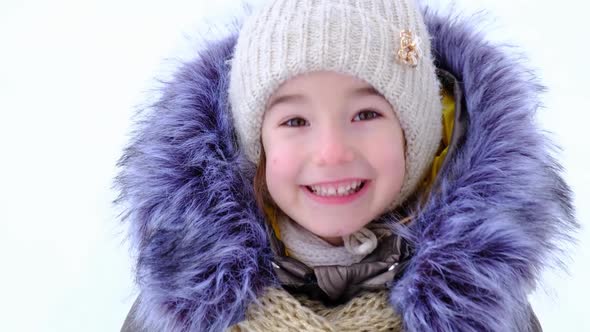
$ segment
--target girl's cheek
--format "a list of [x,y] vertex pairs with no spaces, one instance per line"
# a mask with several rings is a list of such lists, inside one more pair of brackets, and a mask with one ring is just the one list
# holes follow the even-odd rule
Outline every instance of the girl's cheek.
[[396,143],[393,147],[390,142],[385,141],[380,144],[371,144],[364,147],[365,154],[368,155],[373,156],[372,160],[373,159],[379,160],[381,163],[388,164],[397,164],[404,161],[404,146]]
[[268,156],[267,163],[267,170],[270,176],[283,179],[287,179],[295,177],[301,161],[300,149],[297,149],[293,146],[286,144],[272,146],[272,150],[267,152]]
[[270,160],[271,164],[270,166],[279,170],[283,170],[287,172],[292,168],[293,168],[295,163],[297,163],[298,157],[296,152],[292,152],[288,149],[280,149],[274,152]]

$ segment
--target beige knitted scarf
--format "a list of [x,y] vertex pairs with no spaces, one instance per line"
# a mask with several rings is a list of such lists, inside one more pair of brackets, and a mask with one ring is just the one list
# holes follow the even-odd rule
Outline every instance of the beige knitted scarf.
[[346,303],[332,308],[326,307],[319,301],[313,301],[302,295],[294,296],[282,288],[269,288],[264,295],[258,298],[256,303],[252,303],[248,308],[245,320],[231,327],[227,332],[280,332],[284,331],[329,332],[357,332],[361,331],[370,332],[380,332],[384,331],[403,332],[403,325],[401,319],[394,311],[388,301],[389,292],[385,290],[378,292],[364,293],[355,297]]

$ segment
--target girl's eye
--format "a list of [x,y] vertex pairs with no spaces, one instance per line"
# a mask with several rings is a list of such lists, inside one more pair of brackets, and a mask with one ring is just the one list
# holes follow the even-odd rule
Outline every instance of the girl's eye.
[[354,118],[356,121],[356,119],[361,120],[366,120],[380,117],[381,115],[378,113],[374,111],[370,110],[366,110],[358,113]]
[[304,119],[297,117],[288,120],[281,125],[285,125],[288,127],[297,127],[304,126],[306,125],[306,121]]

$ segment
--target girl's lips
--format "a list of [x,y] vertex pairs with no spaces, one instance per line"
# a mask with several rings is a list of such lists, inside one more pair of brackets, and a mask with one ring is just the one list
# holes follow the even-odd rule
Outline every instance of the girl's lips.
[[350,195],[344,196],[320,196],[315,194],[308,189],[307,186],[301,186],[302,190],[304,191],[306,195],[316,202],[321,203],[319,204],[338,205],[347,204],[352,202],[360,198],[368,189],[372,181],[365,180],[363,185],[361,189],[357,192]]

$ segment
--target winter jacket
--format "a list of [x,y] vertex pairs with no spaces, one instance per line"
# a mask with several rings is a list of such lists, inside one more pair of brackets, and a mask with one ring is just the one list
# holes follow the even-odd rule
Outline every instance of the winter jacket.
[[[542,88],[521,61],[485,39],[474,27],[477,22],[441,15],[425,10],[425,20],[432,38],[433,55],[440,73],[451,79],[456,107],[453,135],[447,154],[425,201],[412,200],[403,207],[413,217],[407,225],[396,224],[394,214],[383,216],[409,249],[402,252],[384,251],[401,266],[380,282],[392,310],[400,317],[404,331],[540,331],[540,326],[527,301],[527,296],[535,287],[543,267],[559,260],[557,247],[576,227],[570,189],[561,177],[559,163],[551,154],[552,145],[535,125],[534,118]],[[231,118],[227,95],[230,61],[238,34],[232,33],[227,38],[207,44],[196,59],[183,65],[162,90],[162,96],[143,116],[119,163],[121,170],[116,180],[120,193],[117,203],[124,204],[126,209],[123,219],[128,223],[130,240],[137,253],[136,280],[141,292],[124,326],[123,331],[224,331],[245,319],[248,311],[267,290],[281,288],[286,279],[277,272],[282,259],[271,229],[255,202],[252,183],[256,166],[249,162],[238,145]],[[359,282],[355,294],[364,295],[368,289]],[[391,264],[375,269],[377,274],[386,272]],[[304,277],[299,283],[310,284]]]

